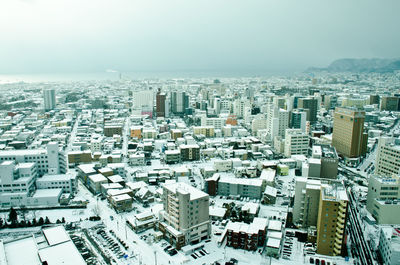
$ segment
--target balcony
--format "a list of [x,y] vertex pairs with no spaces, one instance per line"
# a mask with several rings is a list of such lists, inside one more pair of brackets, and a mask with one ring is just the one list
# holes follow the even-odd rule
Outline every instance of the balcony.
[[341,228],[338,226],[337,225],[336,233],[343,234],[344,232],[343,228]]
[[342,244],[342,240],[343,236],[344,235],[336,233],[335,241],[336,243],[341,245]]
[[345,219],[345,215],[341,214],[340,215],[340,211],[337,218],[338,222],[339,223],[344,224]]
[[341,254],[341,249],[339,248],[334,247],[333,252],[334,250],[335,256],[337,256]]

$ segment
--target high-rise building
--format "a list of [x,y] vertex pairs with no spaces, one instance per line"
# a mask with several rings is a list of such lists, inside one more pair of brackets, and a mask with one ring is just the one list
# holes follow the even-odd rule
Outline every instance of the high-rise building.
[[133,108],[137,110],[141,110],[143,106],[144,107],[149,107],[153,108],[154,104],[154,97],[153,90],[149,89],[151,90],[147,90],[137,91],[133,93]]
[[165,103],[166,103],[166,95],[165,93],[161,93],[161,89],[159,89],[156,96],[156,113],[157,117],[165,117],[166,110],[165,110],[167,106]]
[[365,111],[359,111],[354,109],[342,108],[336,108],[334,115],[334,122],[333,129],[332,144],[336,149],[338,153],[346,157],[351,158],[355,158],[365,154],[367,150],[367,143],[368,137],[367,133],[364,133],[364,129]]
[[306,129],[307,115],[306,111],[299,109],[294,109],[291,113],[291,117],[290,122],[291,128],[296,129],[300,129],[304,132],[306,132]]
[[389,177],[384,177],[375,175],[369,177],[369,184],[367,198],[367,209],[376,220],[378,224],[400,224],[400,179],[398,175],[394,175]]
[[43,90],[44,104],[44,110],[46,111],[53,110],[56,106],[56,99],[55,90],[53,89],[45,89],[47,90]]
[[267,104],[267,132],[269,135],[271,140],[273,141],[275,137],[279,136],[283,138],[285,135],[285,130],[288,128],[289,124],[289,111],[283,110],[285,109],[280,109],[272,104]]
[[383,110],[390,111],[398,111],[399,109],[399,98],[394,96],[385,96],[381,98],[380,103],[380,110],[383,111]]
[[286,129],[285,136],[285,142],[284,153],[286,157],[290,157],[292,155],[301,155],[299,154],[305,155],[308,153],[309,145],[309,136],[306,134],[300,129]]
[[307,114],[307,121],[310,121],[311,124],[315,123],[317,121],[318,103],[318,99],[309,97],[310,98],[299,98],[298,101],[298,108],[301,108],[306,110]]
[[380,137],[379,142],[378,140],[377,154],[375,162],[375,173],[379,175],[387,176],[398,175],[400,174],[400,138],[384,137]]
[[319,205],[317,227],[317,253],[322,255],[337,256],[341,256],[345,254],[346,246],[345,242],[346,238],[346,225],[348,213],[348,199],[346,191],[342,183],[333,183],[321,189],[320,200]]
[[185,92],[181,92],[173,91],[175,92],[171,92],[171,109],[172,113],[179,115],[183,115],[188,107],[189,107],[189,99],[188,94],[187,96]]
[[385,226],[380,228],[379,237],[378,253],[379,253],[383,263],[381,264],[390,265],[396,265],[400,264],[400,227]]
[[162,198],[163,202],[163,211],[160,212],[160,216],[159,229],[169,241],[172,244],[178,249],[189,244],[196,244],[208,238],[209,238],[211,230],[209,218],[209,195],[183,182],[179,182],[177,183],[164,185]]

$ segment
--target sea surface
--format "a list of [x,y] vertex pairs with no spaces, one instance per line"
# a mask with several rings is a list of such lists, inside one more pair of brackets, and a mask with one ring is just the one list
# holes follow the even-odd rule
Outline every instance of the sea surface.
[[238,72],[214,72],[208,71],[176,72],[128,72],[106,71],[105,72],[85,73],[61,73],[39,74],[9,74],[5,75],[0,73],[0,84],[24,82],[26,83],[49,82],[64,82],[87,81],[103,81],[110,80],[108,81],[129,80],[152,79],[158,78],[160,79],[177,78],[212,78],[257,77],[286,76],[290,76],[294,72],[268,72],[260,71]]

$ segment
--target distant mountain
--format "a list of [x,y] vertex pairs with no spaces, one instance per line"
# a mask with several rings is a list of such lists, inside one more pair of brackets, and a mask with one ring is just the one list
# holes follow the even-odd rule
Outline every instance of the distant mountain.
[[345,59],[340,59],[336,60],[330,64],[327,68],[320,68],[312,67],[306,70],[313,72],[317,71],[340,72],[382,72],[380,73],[388,72],[392,72],[400,69],[400,59],[382,59],[378,58],[366,59],[355,59],[347,58]]

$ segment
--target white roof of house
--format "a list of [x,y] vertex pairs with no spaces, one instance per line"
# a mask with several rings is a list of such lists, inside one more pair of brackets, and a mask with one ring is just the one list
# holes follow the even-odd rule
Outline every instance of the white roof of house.
[[72,241],[69,241],[52,246],[45,248],[39,250],[39,256],[41,261],[47,261],[47,265],[63,265],[67,264],[82,265],[86,265],[86,262],[85,262]]
[[107,182],[107,178],[101,174],[96,174],[94,175],[90,175],[89,178],[92,182]]
[[275,220],[270,220],[269,224],[268,225],[268,230],[281,231],[282,227],[282,225],[281,221]]
[[53,245],[61,243],[67,241],[71,240],[70,239],[69,235],[66,232],[63,226],[54,226],[56,227],[47,228],[42,230],[45,237],[49,245]]
[[121,201],[130,200],[132,199],[130,195],[129,197],[129,195],[125,193],[125,194],[118,195],[112,196],[112,199],[115,201]]
[[268,247],[275,248],[279,248],[280,246],[281,241],[280,239],[272,238],[268,238],[268,240],[266,246]]
[[227,210],[226,208],[220,207],[209,207],[209,214],[210,216],[214,216],[222,218],[224,217]]
[[32,197],[35,198],[42,198],[55,197],[59,197],[62,193],[62,189],[60,188],[58,189],[37,189]]

